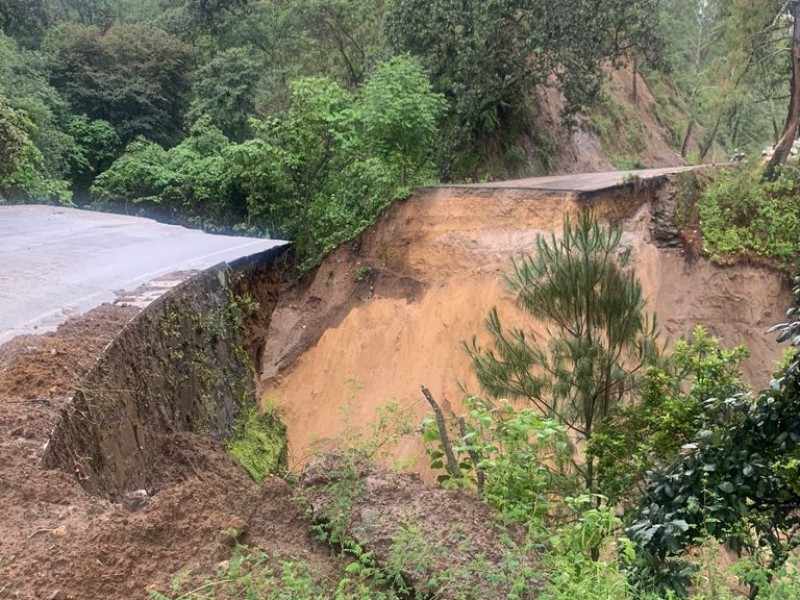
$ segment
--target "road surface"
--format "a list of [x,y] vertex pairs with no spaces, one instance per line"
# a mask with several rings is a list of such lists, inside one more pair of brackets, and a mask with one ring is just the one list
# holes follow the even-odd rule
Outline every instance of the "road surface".
[[150,294],[145,303],[194,272],[287,243],[282,241],[215,235],[140,218],[51,206],[0,206],[0,344],[22,333],[40,333],[54,329],[68,318],[115,299],[144,284],[150,284]]
[[542,177],[460,186],[445,186],[449,187],[492,188],[501,189],[526,189],[556,191],[585,193],[599,191],[620,186],[632,177],[637,177],[643,180],[653,179],[667,175],[703,168],[708,166],[683,166],[664,168],[579,174]]

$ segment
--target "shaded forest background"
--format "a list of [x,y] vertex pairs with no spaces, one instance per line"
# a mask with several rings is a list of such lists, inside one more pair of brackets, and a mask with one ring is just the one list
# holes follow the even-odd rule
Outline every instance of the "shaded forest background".
[[[779,134],[789,97],[791,21],[782,2],[745,0],[604,0],[602,11],[586,0],[567,3],[531,0],[0,0],[0,202],[57,202],[124,210],[216,229],[295,239],[300,256],[311,260],[364,227],[380,209],[418,184],[442,181],[470,181],[537,174],[550,169],[558,138],[537,126],[537,89],[555,88],[563,100],[562,128],[586,128],[611,141],[621,134],[613,123],[628,118],[602,84],[614,69],[632,70],[643,78],[656,99],[656,116],[676,153],[692,163],[707,160],[712,149],[746,148],[753,154]],[[637,156],[646,143],[638,140],[614,164],[620,167],[646,166]],[[629,92],[635,105],[637,84]]]

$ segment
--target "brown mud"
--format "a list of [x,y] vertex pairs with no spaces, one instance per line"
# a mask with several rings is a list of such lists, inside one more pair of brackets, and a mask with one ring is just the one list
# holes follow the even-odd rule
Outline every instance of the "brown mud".
[[311,535],[301,507],[293,499],[293,490],[281,479],[270,479],[261,486],[255,484],[219,443],[204,436],[186,433],[163,435],[160,448],[157,485],[160,491],[140,506],[112,502],[87,494],[73,474],[40,468],[44,447],[64,405],[106,346],[139,310],[107,304],[62,325],[55,333],[17,338],[0,348],[0,504],[3,508],[0,524],[0,598],[84,600],[147,598],[147,589],[168,590],[171,578],[187,569],[201,576],[213,575],[219,562],[231,556],[230,544],[219,532],[233,526],[247,531],[241,542],[260,546],[267,552],[285,558],[297,558],[323,573],[335,573],[339,566],[327,549]]

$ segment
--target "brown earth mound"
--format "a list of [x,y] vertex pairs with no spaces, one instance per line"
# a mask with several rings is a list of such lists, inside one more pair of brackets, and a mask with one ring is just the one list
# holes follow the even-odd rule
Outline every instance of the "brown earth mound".
[[231,555],[230,541],[219,533],[232,526],[244,532],[239,542],[256,545],[273,555],[301,560],[320,572],[334,575],[342,565],[310,534],[301,508],[293,500],[293,490],[282,480],[270,479],[261,486],[254,484],[220,444],[202,436],[184,433],[163,436],[161,441],[158,494],[134,496],[119,504],[86,494],[73,474],[40,469],[43,448],[64,404],[68,401],[83,375],[137,310],[107,304],[63,325],[55,333],[17,338],[0,348],[0,505],[4,506],[0,523],[0,598],[84,600],[147,598],[147,588],[168,591],[171,578],[188,569],[199,579],[214,574],[218,563]]

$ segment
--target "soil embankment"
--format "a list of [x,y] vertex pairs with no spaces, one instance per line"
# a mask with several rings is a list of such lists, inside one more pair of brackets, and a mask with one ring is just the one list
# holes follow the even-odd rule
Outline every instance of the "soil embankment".
[[[679,248],[667,248],[659,229],[660,246],[655,245],[653,230],[664,225],[663,204],[673,201],[674,188],[656,185],[645,190],[621,189],[587,197],[520,190],[490,190],[447,188],[424,190],[391,208],[357,242],[334,251],[320,267],[283,295],[273,316],[262,372],[263,402],[277,407],[289,430],[290,466],[301,467],[314,453],[369,433],[379,407],[394,400],[419,420],[430,410],[420,392],[420,384],[429,387],[437,399],[457,412],[464,394],[460,385],[477,392],[463,344],[475,335],[485,340],[484,321],[492,307],[497,305],[503,322],[518,323],[521,316],[504,292],[500,275],[509,265],[509,256],[523,249],[532,249],[537,235],[560,230],[563,217],[589,205],[601,218],[624,223],[626,243],[633,246],[634,267],[666,340],[688,335],[697,323],[731,344],[745,343],[753,353],[744,370],[754,386],[764,385],[781,350],[764,331],[780,319],[792,299],[780,275],[764,268],[747,266],[720,268],[703,259],[691,258]],[[425,460],[418,440],[406,439],[392,455],[399,464],[424,469]]]
[[[232,292],[260,303],[264,310],[251,314],[242,336],[224,329],[232,317],[248,319],[229,303],[220,268],[176,291],[141,315],[138,308],[105,305],[67,323],[51,334],[19,337],[0,348],[0,505],[0,598],[80,600],[124,600],[148,597],[147,589],[170,590],[170,580],[183,571],[200,580],[213,576],[220,562],[230,558],[232,540],[221,532],[237,529],[237,541],[262,548],[277,560],[295,558],[333,579],[341,567],[328,548],[314,538],[288,484],[274,477],[257,486],[212,434],[224,434],[243,383],[252,385],[252,374],[242,357],[232,355],[234,344],[253,358],[264,344],[256,332],[265,331],[277,297],[280,277],[266,265],[264,270],[255,265],[255,281],[233,281]],[[209,363],[218,365],[223,379],[209,372]],[[57,469],[42,469],[45,453]],[[138,487],[147,487],[146,493],[122,494]],[[138,446],[128,434],[139,429]]]

